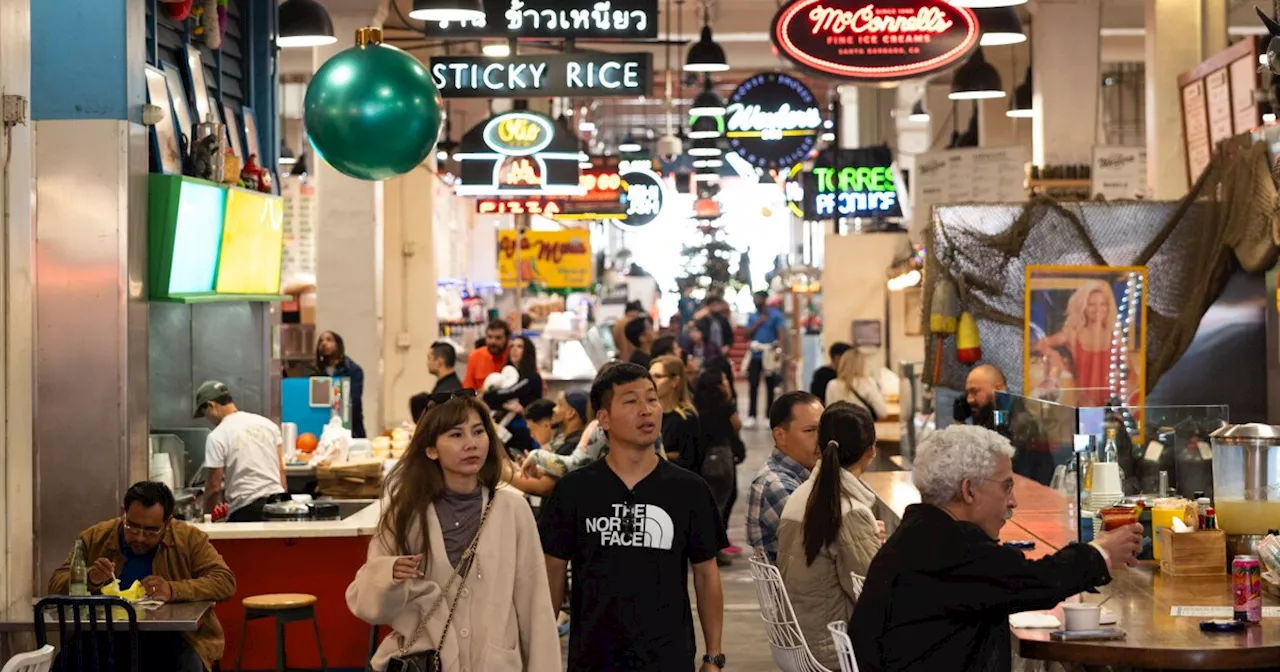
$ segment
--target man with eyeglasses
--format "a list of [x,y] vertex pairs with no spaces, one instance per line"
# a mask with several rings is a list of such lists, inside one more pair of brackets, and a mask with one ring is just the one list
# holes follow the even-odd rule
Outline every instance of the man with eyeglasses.
[[[149,598],[166,602],[221,601],[231,598],[235,591],[235,577],[204,532],[173,518],[175,499],[167,485],[157,482],[139,482],[130,487],[124,496],[122,516],[93,525],[80,534],[88,567],[88,586],[91,594],[100,594],[103,588],[118,579],[120,590],[129,589],[136,580],[144,587]],[[189,633],[142,633],[139,643],[139,669],[196,672],[212,669],[213,664],[222,657],[225,643],[222,627],[211,609],[202,619],[197,630]],[[69,588],[69,572],[72,559],[69,555],[51,577],[48,588],[50,594],[66,595]]]
[[216,426],[206,439],[205,466],[208,472],[205,494],[205,511],[212,511],[225,498],[228,504],[228,522],[258,522],[264,520],[263,511],[267,504],[288,500],[281,430],[275,423],[265,417],[238,409],[227,386],[220,381],[205,381],[197,391],[193,400],[194,418],[204,418]]
[[865,672],[893,672],[913,670],[958,670],[1009,671],[1012,665],[1009,615],[1024,611],[1050,609],[1068,597],[1110,582],[1112,572],[1136,564],[1143,528],[1136,524],[1101,533],[1091,544],[1070,544],[1053,554],[1033,561],[998,541],[1000,531],[1017,506],[1012,458],[1015,450],[1006,438],[988,429],[969,425],[952,425],[928,437],[918,448],[912,478],[923,502],[906,508],[900,525],[872,561],[849,627],[859,668]]

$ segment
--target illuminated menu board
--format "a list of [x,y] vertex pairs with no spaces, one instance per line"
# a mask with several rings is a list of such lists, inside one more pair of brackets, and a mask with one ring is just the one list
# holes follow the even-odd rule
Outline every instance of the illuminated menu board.
[[282,251],[283,211],[281,199],[271,195],[234,188],[229,190],[226,202],[226,215],[219,261],[216,290],[220,294],[278,294],[280,290],[280,276]]

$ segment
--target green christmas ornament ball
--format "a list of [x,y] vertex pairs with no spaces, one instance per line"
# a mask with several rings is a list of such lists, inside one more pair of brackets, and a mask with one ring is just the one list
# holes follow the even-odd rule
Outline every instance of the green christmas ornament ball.
[[356,45],[332,57],[316,72],[307,89],[304,101],[304,121],[310,141],[319,156],[342,173],[358,179],[381,180],[404,174],[419,165],[434,148],[441,128],[442,110],[440,94],[425,66],[406,52],[381,42],[381,29],[365,28],[357,32]]

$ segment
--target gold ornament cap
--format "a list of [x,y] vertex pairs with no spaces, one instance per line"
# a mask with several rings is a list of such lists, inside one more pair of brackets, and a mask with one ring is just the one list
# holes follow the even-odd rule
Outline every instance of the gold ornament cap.
[[355,35],[355,46],[368,46],[381,44],[383,41],[383,29],[379,27],[374,27],[370,26],[357,29]]

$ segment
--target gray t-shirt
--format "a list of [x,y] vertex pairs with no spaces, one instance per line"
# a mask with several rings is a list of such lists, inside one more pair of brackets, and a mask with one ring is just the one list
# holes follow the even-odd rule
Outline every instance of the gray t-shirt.
[[483,512],[483,488],[477,487],[472,493],[460,494],[446,490],[444,495],[435,501],[435,511],[441,528],[443,540],[450,566],[456,567],[478,530]]

